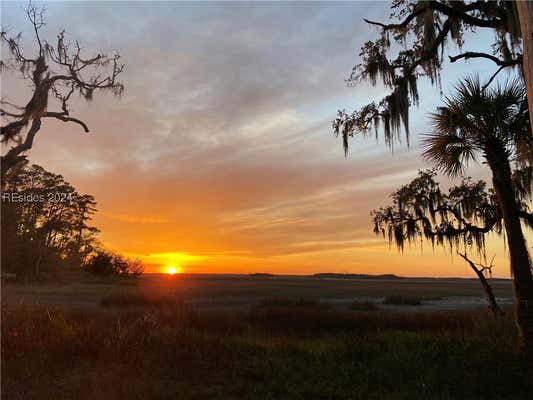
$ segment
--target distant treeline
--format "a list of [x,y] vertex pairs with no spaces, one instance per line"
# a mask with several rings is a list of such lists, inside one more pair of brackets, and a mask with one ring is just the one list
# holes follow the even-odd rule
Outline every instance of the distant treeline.
[[379,275],[361,274],[327,273],[319,273],[311,275],[312,277],[321,278],[325,278],[348,279],[402,279],[402,277],[392,274],[383,274]]
[[[317,273],[309,276],[315,278],[324,278],[347,279],[402,279],[404,278],[393,274],[383,274],[379,275],[363,274],[338,273],[337,273]],[[248,276],[255,277],[275,277],[279,275],[267,273],[253,273]]]

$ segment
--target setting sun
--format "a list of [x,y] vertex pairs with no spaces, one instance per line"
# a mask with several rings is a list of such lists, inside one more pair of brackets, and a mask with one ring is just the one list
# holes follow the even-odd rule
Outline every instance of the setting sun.
[[181,272],[181,268],[174,266],[168,266],[166,269],[166,273],[170,275],[173,275],[177,273]]

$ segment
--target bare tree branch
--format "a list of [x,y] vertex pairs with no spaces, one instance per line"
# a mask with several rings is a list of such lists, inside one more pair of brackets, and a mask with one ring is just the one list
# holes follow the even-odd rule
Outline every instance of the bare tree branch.
[[10,149],[1,159],[1,164],[2,178],[4,177],[6,172],[20,162],[25,157],[21,157],[21,154],[28,150],[32,147],[34,138],[41,126],[41,120],[37,118],[33,120],[30,128],[28,132],[24,141],[16,146],[10,148]]
[[73,122],[79,124],[84,130],[87,134],[89,132],[89,128],[88,127],[84,122],[76,118],[70,117],[64,113],[62,112],[47,112],[42,116],[45,117],[52,117],[60,120],[64,122]]
[[0,116],[6,116],[14,118],[19,118],[23,117],[24,114],[22,113],[16,114],[3,109],[0,109]]
[[487,89],[496,77],[496,76],[506,67],[502,65],[490,78],[483,86],[482,89],[483,91]]
[[391,30],[402,29],[406,27],[411,21],[426,10],[426,7],[418,7],[415,11],[408,15],[401,23],[395,24],[383,24],[383,23],[370,20],[363,18],[363,20],[369,24],[378,26],[386,30]]
[[522,58],[520,55],[516,60],[508,61],[502,60],[492,55],[486,53],[478,52],[466,52],[455,56],[449,56],[449,60],[453,63],[460,59],[481,58],[489,59],[495,63],[500,66],[507,67],[522,64]]
[[492,289],[485,276],[483,271],[489,271],[490,274],[492,274],[493,263],[494,257],[492,258],[490,266],[486,266],[481,264],[477,264],[470,260],[466,254],[466,253],[463,254],[459,252],[457,254],[465,260],[476,274],[478,277],[482,285],[485,292],[490,305],[490,308],[494,315],[498,316],[503,314],[502,310],[498,305]]

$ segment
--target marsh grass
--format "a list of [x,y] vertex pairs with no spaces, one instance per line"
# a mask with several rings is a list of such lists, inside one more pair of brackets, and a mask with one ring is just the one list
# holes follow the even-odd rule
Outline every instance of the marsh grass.
[[256,308],[261,309],[272,308],[295,309],[302,309],[323,310],[329,310],[332,308],[330,304],[319,301],[314,299],[296,298],[265,298],[259,302]]
[[421,305],[425,302],[432,301],[438,301],[443,300],[443,297],[437,296],[420,296],[398,295],[389,295],[383,299],[382,303],[388,305],[402,305],[417,306]]
[[369,301],[354,300],[350,305],[350,310],[355,311],[377,311],[381,309],[379,307],[375,302]]
[[422,305],[423,298],[421,297],[412,296],[398,295],[389,295],[391,296],[386,296],[383,300],[382,304],[393,305],[406,305],[415,306]]
[[183,307],[183,301],[173,296],[156,296],[139,293],[125,293],[123,294],[115,294],[103,297],[100,302],[100,305],[104,307],[114,307],[125,308],[123,307],[136,308],[142,307],[159,308],[164,307],[166,308]]
[[128,306],[118,313],[47,310],[42,308],[4,308],[2,315],[2,398],[13,400],[22,399],[247,399],[525,399],[530,388],[522,370],[515,328],[510,315],[496,319],[483,312],[418,313],[414,314],[353,312],[298,306],[270,302],[262,307],[246,312],[196,312],[183,305],[170,309],[166,306],[134,309]]

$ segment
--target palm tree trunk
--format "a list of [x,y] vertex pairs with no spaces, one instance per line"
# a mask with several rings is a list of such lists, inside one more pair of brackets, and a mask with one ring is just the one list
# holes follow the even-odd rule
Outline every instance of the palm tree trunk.
[[510,257],[511,269],[514,279],[514,288],[516,300],[516,320],[523,342],[525,359],[529,368],[533,369],[533,279],[529,255],[522,229],[519,213],[519,207],[513,190],[511,169],[509,161],[504,151],[491,151],[486,154],[488,163],[492,171],[493,186],[502,212]]
[[533,126],[533,3],[526,1],[517,1],[515,2],[519,17],[523,46],[523,65],[522,69],[527,91],[530,118],[532,128]]

